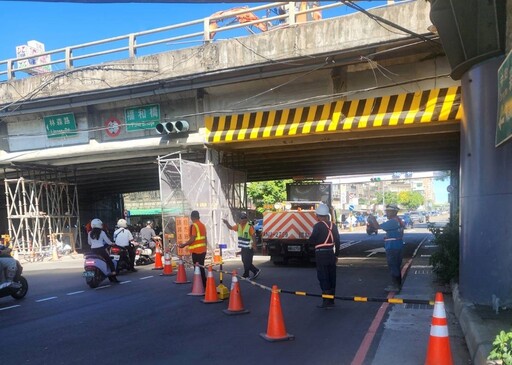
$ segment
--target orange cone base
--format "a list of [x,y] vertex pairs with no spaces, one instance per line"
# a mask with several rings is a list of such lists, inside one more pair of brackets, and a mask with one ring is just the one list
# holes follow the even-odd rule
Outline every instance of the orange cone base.
[[159,276],[176,276],[176,273],[172,272],[174,273],[166,273],[168,274],[164,273],[160,274]]
[[427,353],[427,357],[424,365],[453,365],[453,362],[450,348],[449,337],[431,337],[428,346]]
[[187,280],[183,281],[179,281],[177,280],[173,282],[176,284],[187,284],[192,282]]
[[215,300],[211,300],[201,299],[202,302],[206,304],[218,303],[223,302],[223,301],[219,299]]
[[151,270],[163,270],[163,267],[155,267]]
[[250,311],[245,309],[235,311],[227,309],[226,308],[223,312],[228,315],[235,315],[246,314],[250,313]]
[[285,336],[279,337],[271,337],[269,336],[265,333],[260,333],[260,336],[266,340],[270,342],[276,342],[281,341],[294,340],[295,338],[295,336],[287,333]]

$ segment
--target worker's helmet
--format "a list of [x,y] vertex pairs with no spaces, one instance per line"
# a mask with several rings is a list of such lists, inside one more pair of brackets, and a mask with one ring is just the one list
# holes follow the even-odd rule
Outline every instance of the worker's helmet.
[[96,218],[91,221],[91,228],[101,228],[99,229],[103,228],[103,223],[100,219]]
[[330,214],[329,209],[327,205],[322,203],[323,204],[319,204],[315,211],[316,214],[320,216],[327,216]]
[[153,223],[153,221],[149,220],[147,222],[146,220],[146,225],[152,225]]
[[385,209],[385,211],[393,211],[398,212],[400,210],[398,206],[394,204],[388,204]]
[[117,223],[117,226],[121,228],[127,228],[127,221],[124,219],[119,219]]

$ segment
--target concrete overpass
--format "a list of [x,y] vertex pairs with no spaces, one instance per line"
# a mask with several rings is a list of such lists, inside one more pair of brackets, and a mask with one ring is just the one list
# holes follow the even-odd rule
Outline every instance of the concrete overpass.
[[[223,165],[247,172],[250,181],[286,178],[304,175],[325,176],[367,172],[445,170],[456,170],[458,165],[460,105],[460,90],[457,83],[448,77],[449,67],[437,35],[429,31],[429,5],[417,0],[371,10],[374,18],[361,13],[280,27],[260,34],[206,43],[200,46],[83,67],[0,83],[1,117],[3,133],[1,164],[10,171],[13,166],[23,170],[60,168],[76,178],[80,193],[85,195],[158,189],[157,156],[181,152],[183,158],[204,162],[208,149],[211,159]],[[129,130],[126,119],[126,109],[158,104],[161,121],[183,119],[189,122],[190,132],[185,136],[159,135],[153,128]],[[45,116],[74,114],[77,128],[73,134],[57,138],[49,137],[44,124]],[[110,134],[106,123],[114,119],[121,124],[118,135]],[[236,139],[218,138],[222,131],[236,133]],[[286,133],[264,133],[273,129],[286,129]],[[276,112],[290,117],[271,118]],[[240,115],[238,128],[235,120]],[[241,138],[246,131],[249,137]]]

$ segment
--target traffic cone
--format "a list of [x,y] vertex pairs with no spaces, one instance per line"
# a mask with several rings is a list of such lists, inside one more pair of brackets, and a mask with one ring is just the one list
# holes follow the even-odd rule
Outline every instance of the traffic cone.
[[279,297],[279,291],[276,285],[273,285],[272,290],[269,313],[267,329],[267,333],[260,333],[260,336],[266,340],[272,342],[288,340],[292,340],[296,337],[287,333],[286,330]]
[[171,256],[171,253],[167,250],[164,255],[164,270],[161,276],[173,276],[176,274],[174,273],[173,272],[173,268]]
[[222,311],[226,314],[231,315],[241,314],[245,314],[249,313],[249,310],[244,309],[240,288],[240,284],[239,284],[236,271],[234,270],[232,274],[232,287],[230,296],[229,301],[228,309]]
[[201,275],[200,269],[198,264],[196,263],[193,280],[192,292],[191,292],[186,295],[197,296],[202,296],[206,293],[205,292]]
[[59,259],[56,245],[53,245],[52,254],[52,259],[53,261],[57,261]]
[[159,270],[163,269],[162,256],[159,243],[156,245],[155,254],[155,262],[153,270]]
[[189,283],[191,282],[187,280],[186,272],[183,261],[180,259],[178,262],[178,271],[176,281],[175,279],[174,283],[179,284],[184,284]]
[[442,293],[438,292],[437,291],[435,299],[434,311],[432,321],[425,365],[453,365],[452,355],[451,354],[446,315]]
[[209,265],[206,283],[206,287],[205,298],[201,300],[202,302],[207,304],[223,302],[218,297],[217,293],[215,280],[213,276],[213,272],[212,265]]

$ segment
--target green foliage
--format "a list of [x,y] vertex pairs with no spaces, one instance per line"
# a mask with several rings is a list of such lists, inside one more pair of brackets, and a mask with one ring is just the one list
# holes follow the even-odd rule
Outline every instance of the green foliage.
[[277,202],[281,202],[286,200],[286,184],[292,182],[292,180],[274,180],[276,181],[253,182],[248,184],[248,188],[247,192],[249,197],[256,206],[258,211],[262,213],[265,210],[264,207],[265,204],[270,204],[272,205]]
[[429,230],[434,236],[434,242],[437,244],[438,248],[430,258],[430,263],[439,280],[444,283],[448,283],[453,279],[458,281],[459,269],[459,236],[458,215],[456,214],[450,218],[450,222],[445,227],[441,228],[437,227],[433,224],[429,224]]
[[512,331],[509,332],[501,331],[496,337],[493,343],[493,347],[488,357],[488,360],[502,360],[499,363],[507,365],[512,365]]
[[399,206],[405,209],[412,210],[413,210],[424,204],[424,197],[420,192],[416,191],[403,191],[398,194],[398,202]]

